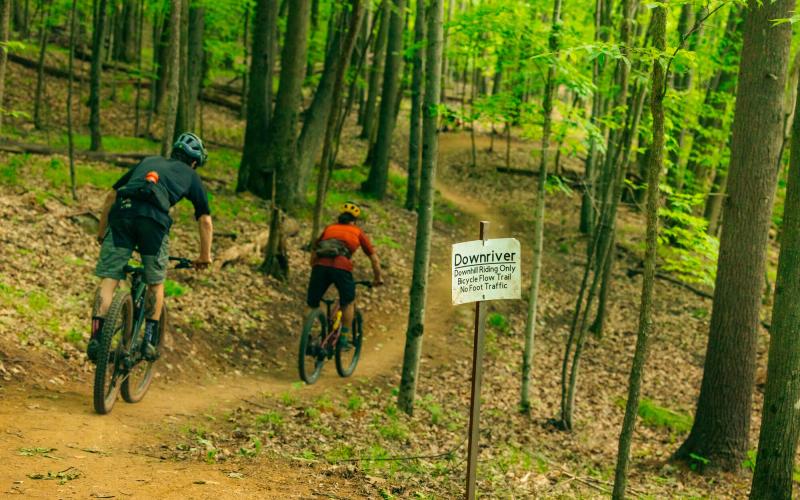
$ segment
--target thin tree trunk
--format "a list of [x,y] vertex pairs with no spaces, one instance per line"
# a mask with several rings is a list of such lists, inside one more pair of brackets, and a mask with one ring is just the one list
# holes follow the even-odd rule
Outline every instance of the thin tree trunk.
[[391,12],[391,0],[382,0],[380,13],[376,13],[376,16],[380,15],[380,23],[373,51],[364,120],[362,131],[360,137],[366,139],[371,139],[376,121],[375,119],[376,115],[377,103],[383,72],[383,66],[385,59],[385,50],[387,42],[388,28],[390,22]]
[[420,168],[421,118],[424,69],[424,49],[423,44],[425,40],[425,0],[417,0],[416,9],[413,63],[413,71],[411,95],[411,102],[408,171],[406,200],[405,205],[406,210],[416,210]]
[[8,50],[6,46],[9,37],[11,10],[11,0],[0,0],[0,130],[2,129],[3,119],[5,114],[4,99],[5,79],[8,55]]
[[548,173],[549,150],[552,121],[553,101],[557,86],[556,79],[560,45],[561,15],[561,0],[554,0],[552,18],[551,30],[549,38],[549,50],[553,58],[548,69],[543,98],[543,121],[540,166],[537,182],[537,197],[535,209],[535,217],[533,245],[533,261],[531,279],[531,288],[528,306],[523,355],[520,406],[521,411],[528,413],[531,407],[530,396],[531,375],[533,366],[534,341],[542,263],[544,236],[545,204],[546,184]]
[[395,124],[395,106],[400,82],[402,58],[405,4],[405,0],[393,0],[393,6],[390,18],[383,86],[377,135],[372,163],[368,177],[361,187],[362,191],[379,199],[384,199],[387,187],[392,138]]
[[67,126],[68,148],[70,179],[70,185],[72,198],[77,201],[78,198],[76,190],[76,177],[74,153],[73,124],[72,109],[73,95],[74,56],[76,39],[77,9],[77,0],[72,0],[70,15],[68,74],[67,101],[66,105],[67,109]]
[[168,100],[167,112],[164,118],[164,129],[162,139],[161,156],[169,156],[174,139],[176,120],[179,105],[180,79],[180,33],[182,9],[181,5],[184,0],[171,0],[170,15],[170,27],[168,53],[169,64],[166,72],[168,84],[166,96]]
[[89,98],[90,114],[89,124],[91,139],[90,150],[95,151],[102,150],[101,120],[100,112],[101,102],[101,79],[103,56],[104,36],[107,6],[107,0],[98,0],[98,6],[95,13],[93,41],[90,76],[90,94]]
[[[317,193],[313,215],[311,243],[317,238],[320,230],[323,209],[327,191],[330,175],[334,165],[341,131],[340,124],[344,121],[339,117],[343,114],[342,105],[342,97],[344,92],[345,76],[350,62],[357,37],[361,29],[362,19],[364,11],[363,6],[360,0],[351,0],[350,10],[351,16],[350,25],[337,68],[332,98],[332,106],[329,112],[321,162],[318,170]],[[344,113],[348,112],[345,108]]]
[[[800,410],[796,403],[800,398],[800,380],[796,375],[800,370],[800,272],[800,120],[795,120],[793,126],[788,184],[786,193],[775,299],[770,332],[770,341],[767,374],[758,451],[750,498],[754,500],[788,500],[792,498],[794,464],[800,428]],[[797,107],[794,116],[798,116]]]
[[425,71],[426,77],[423,118],[423,138],[421,171],[420,204],[418,217],[413,270],[410,294],[408,328],[406,334],[402,373],[398,397],[398,408],[409,414],[413,413],[424,329],[425,314],[434,204],[434,188],[437,164],[438,144],[438,112],[441,80],[443,0],[432,0],[428,22],[428,40]]
[[189,53],[189,0],[181,0],[180,3],[181,12],[180,16],[179,55],[179,88],[178,109],[173,134],[173,142],[182,133],[190,130],[191,126],[189,122],[189,73],[188,69]]
[[34,125],[36,129],[40,130],[44,128],[41,112],[45,81],[45,58],[48,40],[49,26],[48,28],[50,6],[49,2],[45,2],[43,6],[39,39],[39,54],[37,66],[37,77],[34,106]]
[[[652,73],[651,109],[653,124],[653,136],[647,180],[647,202],[646,217],[647,223],[643,281],[640,305],[640,312],[636,346],[629,379],[628,395],[623,423],[619,439],[613,498],[619,500],[625,497],[628,464],[633,433],[638,414],[642,379],[648,354],[651,332],[653,328],[652,315],[658,244],[658,213],[660,201],[659,187],[664,155],[665,133],[664,100],[665,92],[665,63],[659,58],[654,61]],[[663,4],[654,9],[651,32],[655,49],[662,55],[666,49],[666,28],[667,6]]]
[[676,454],[677,458],[691,460],[692,455],[705,457],[711,466],[731,470],[738,469],[748,447],[753,388],[755,380],[757,333],[759,324],[767,245],[777,178],[776,163],[781,140],[783,103],[791,39],[791,27],[786,24],[775,24],[772,20],[790,17],[795,0],[784,0],[768,3],[750,0],[746,17],[728,176],[729,203],[724,203],[722,232],[710,332],[702,382],[695,419],[690,434]]
[[187,130],[195,130],[197,126],[197,110],[199,98],[203,81],[204,52],[205,16],[205,7],[194,5],[189,8],[188,57],[188,63],[186,68],[188,71],[188,99]]
[[143,45],[144,17],[145,17],[144,0],[139,0],[138,13],[138,22],[136,46],[137,46],[137,81],[136,86],[135,109],[134,137],[139,137],[141,108],[141,95],[143,71],[143,53],[142,55]]
[[251,14],[249,5],[246,5],[244,15],[243,42],[243,59],[245,67],[242,76],[242,86],[240,116],[241,119],[246,119],[247,115],[249,75],[247,68],[249,67],[250,59],[249,49],[250,21]]

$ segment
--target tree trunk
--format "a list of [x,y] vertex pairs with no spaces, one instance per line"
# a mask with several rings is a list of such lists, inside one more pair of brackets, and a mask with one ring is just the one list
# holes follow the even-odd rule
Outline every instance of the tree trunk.
[[250,6],[245,6],[243,34],[243,58],[245,69],[242,74],[241,106],[239,115],[240,119],[247,119],[247,100],[249,93],[249,75],[247,68],[251,67],[250,56],[250,45],[249,40],[251,28],[250,26],[251,10]]
[[258,0],[255,6],[252,42],[252,53],[250,62],[249,89],[244,146],[237,181],[237,193],[247,189],[252,172],[263,171],[267,168],[264,163],[268,155],[266,136],[270,119],[272,94],[271,79],[275,62],[273,49],[278,17],[279,0]]
[[181,0],[180,3],[181,12],[180,16],[179,55],[179,87],[178,110],[175,120],[176,120],[173,133],[173,142],[182,133],[190,130],[191,126],[189,122],[189,73],[188,69],[189,53],[189,0]]
[[136,44],[137,48],[137,78],[135,104],[134,137],[139,137],[141,108],[141,96],[143,72],[143,45],[145,9],[144,0],[139,0],[138,15],[138,23]]
[[[631,368],[625,414],[619,439],[613,498],[619,500],[625,497],[628,464],[633,433],[638,414],[641,385],[648,353],[651,332],[653,328],[652,315],[658,244],[658,214],[660,202],[659,187],[664,155],[665,133],[664,98],[666,90],[665,79],[665,63],[660,59],[656,59],[653,65],[652,76],[651,109],[653,124],[653,134],[647,179],[647,204],[646,215],[647,223],[643,281],[640,305],[640,312],[636,346]],[[662,55],[666,51],[666,38],[667,6],[663,4],[654,9],[651,30],[654,48]]]
[[705,457],[712,466],[732,470],[738,469],[747,450],[755,373],[756,347],[767,245],[777,178],[776,163],[781,139],[783,100],[791,39],[791,27],[786,24],[775,25],[773,20],[789,17],[794,7],[794,0],[782,0],[762,5],[758,0],[750,0],[746,17],[728,176],[729,202],[724,204],[722,232],[710,332],[703,377],[694,424],[689,436],[675,456],[689,460],[692,454]]
[[42,20],[39,37],[39,54],[37,66],[37,77],[34,106],[34,125],[36,129],[40,130],[44,128],[41,112],[45,81],[45,59],[48,40],[50,3],[47,2],[42,5]]
[[285,211],[297,184],[295,166],[297,143],[297,127],[302,99],[302,87],[306,66],[307,40],[310,0],[293,0],[289,4],[286,37],[282,51],[280,80],[274,112],[270,120],[266,136],[266,146],[267,156],[262,165],[260,161],[258,170],[252,171],[249,177],[248,190],[263,198],[271,198],[272,174],[277,175],[277,207]]
[[78,198],[76,190],[76,178],[74,152],[73,127],[72,107],[73,97],[74,52],[75,52],[77,16],[77,0],[72,0],[69,20],[69,41],[68,76],[67,99],[67,126],[68,148],[70,179],[70,185],[72,198],[77,201]]
[[199,95],[201,91],[203,80],[205,53],[204,48],[205,18],[205,8],[201,6],[192,5],[189,10],[188,56],[188,62],[187,66],[188,74],[188,109],[187,130],[195,130],[197,127],[197,115]]
[[[381,78],[383,74],[383,65],[385,58],[385,52],[391,8],[390,0],[382,0],[380,13],[375,13],[381,17],[377,36],[374,45],[372,59],[363,127],[360,137],[369,140],[373,134],[372,132],[375,126],[375,121],[379,88],[381,84]],[[367,147],[371,147],[370,143]]]
[[[348,109],[342,110],[342,99],[344,91],[345,77],[355,45],[357,36],[362,29],[363,5],[360,0],[351,0],[350,10],[351,16],[350,25],[337,67],[332,98],[332,105],[328,117],[322,156],[322,160],[319,167],[315,202],[310,243],[313,244],[319,233],[330,174],[334,166],[342,128]],[[348,103],[353,103],[351,98]]]
[[89,124],[91,139],[90,150],[94,151],[98,151],[102,149],[102,142],[100,117],[101,99],[101,78],[103,57],[104,35],[107,10],[107,0],[98,0],[98,6],[95,14],[92,53],[90,75],[90,94],[89,98],[90,114]]
[[417,198],[420,170],[421,117],[424,70],[423,66],[424,60],[423,44],[425,39],[425,0],[417,0],[414,37],[413,70],[411,97],[410,128],[407,189],[405,205],[406,210],[417,210]]
[[413,413],[424,329],[425,309],[429,268],[432,225],[434,206],[434,188],[437,164],[438,144],[438,114],[441,81],[443,0],[433,0],[430,6],[427,32],[428,38],[425,73],[426,79],[423,112],[423,135],[419,213],[417,221],[417,227],[413,271],[410,292],[409,315],[404,353],[402,373],[398,397],[398,408],[409,414]]
[[308,180],[313,166],[319,155],[324,142],[328,120],[332,107],[332,97],[335,88],[337,72],[342,60],[342,52],[345,24],[347,16],[344,12],[337,16],[341,22],[331,22],[332,31],[325,59],[323,72],[316,90],[311,104],[307,110],[298,142],[295,167],[297,179],[291,205],[303,204],[308,186]]
[[374,151],[373,160],[367,180],[360,186],[363,192],[382,200],[386,192],[393,131],[395,124],[395,107],[400,81],[402,58],[405,4],[405,0],[393,0],[393,6],[390,18],[383,86],[377,135]]
[[[789,173],[785,202],[775,299],[770,332],[770,341],[766,384],[758,451],[750,498],[768,500],[792,498],[794,462],[800,428],[800,408],[795,404],[800,398],[800,380],[796,375],[800,370],[800,272],[800,120],[794,120],[793,127]],[[795,117],[798,109],[795,105]]]
[[8,56],[8,51],[6,44],[9,38],[11,10],[11,0],[0,0],[0,131],[2,128],[3,120],[5,113],[4,100],[5,78]]
[[552,56],[548,70],[545,86],[542,106],[543,114],[543,121],[540,165],[537,183],[537,197],[535,209],[535,218],[533,244],[533,261],[531,279],[531,288],[528,306],[522,365],[520,404],[520,410],[528,414],[531,408],[530,397],[531,376],[533,364],[534,341],[542,263],[544,233],[546,184],[548,173],[549,152],[552,123],[553,100],[557,87],[556,76],[560,48],[561,24],[561,0],[554,0],[552,18],[551,31],[549,37],[549,50]]
[[181,4],[186,0],[171,0],[170,9],[169,35],[168,58],[168,67],[166,72],[168,84],[166,96],[168,100],[167,111],[164,117],[164,129],[162,139],[161,156],[169,156],[174,138],[176,119],[178,113],[180,85],[180,64],[181,60],[180,53],[180,32],[182,9]]

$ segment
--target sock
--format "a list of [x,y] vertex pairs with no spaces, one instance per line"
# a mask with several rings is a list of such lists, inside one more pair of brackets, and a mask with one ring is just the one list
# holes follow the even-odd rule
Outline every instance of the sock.
[[159,320],[146,319],[145,328],[144,339],[147,343],[154,344],[158,329]]
[[92,340],[97,338],[102,330],[104,325],[105,320],[106,319],[98,316],[92,316],[91,338]]

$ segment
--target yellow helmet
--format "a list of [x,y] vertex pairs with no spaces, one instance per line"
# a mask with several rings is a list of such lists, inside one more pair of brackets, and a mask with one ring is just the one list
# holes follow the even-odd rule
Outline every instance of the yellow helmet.
[[361,210],[359,206],[352,202],[347,201],[343,204],[340,211],[342,213],[347,213],[351,215],[357,219],[361,216]]

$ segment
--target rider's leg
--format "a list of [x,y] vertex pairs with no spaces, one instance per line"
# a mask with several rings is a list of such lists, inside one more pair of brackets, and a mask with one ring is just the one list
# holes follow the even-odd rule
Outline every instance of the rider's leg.
[[105,318],[113,299],[113,295],[119,283],[119,280],[108,278],[103,278],[97,288],[95,295],[95,299],[92,312],[93,317]]
[[342,308],[342,327],[347,329],[348,332],[353,322],[354,317],[355,307],[354,303],[351,303]]
[[160,319],[164,303],[164,283],[157,283],[159,284],[148,285],[145,303],[145,314],[146,318],[158,322]]

